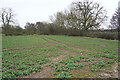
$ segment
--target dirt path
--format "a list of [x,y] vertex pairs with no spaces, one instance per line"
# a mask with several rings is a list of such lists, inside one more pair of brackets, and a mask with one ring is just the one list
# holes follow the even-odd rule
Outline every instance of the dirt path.
[[[50,59],[51,61],[46,64],[40,65],[43,67],[40,72],[35,73],[35,72],[30,74],[30,75],[23,77],[26,78],[53,78],[53,72],[55,72],[55,69],[48,66],[46,65],[51,65],[53,63],[58,62],[64,59],[65,59],[65,55],[61,55],[57,57],[51,57]],[[52,43],[46,39],[45,38],[41,38],[44,40],[50,45],[56,47],[58,49],[63,53],[69,52],[69,53],[71,52],[63,49],[58,48],[56,45],[57,44]]]

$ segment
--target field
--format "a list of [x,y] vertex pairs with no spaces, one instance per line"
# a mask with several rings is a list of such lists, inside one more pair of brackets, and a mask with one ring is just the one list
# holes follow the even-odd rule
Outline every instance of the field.
[[2,62],[3,78],[108,78],[112,77],[113,78],[117,78],[118,76],[118,54],[117,56],[118,50],[118,41],[112,40],[106,40],[94,38],[84,37],[61,36],[50,35],[33,35],[29,36],[17,36],[5,37],[5,35],[2,39]]

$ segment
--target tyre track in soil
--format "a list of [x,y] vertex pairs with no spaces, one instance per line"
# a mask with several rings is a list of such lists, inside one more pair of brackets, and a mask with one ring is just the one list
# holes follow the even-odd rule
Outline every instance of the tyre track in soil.
[[[115,74],[118,74],[118,69],[117,71],[118,65],[118,63],[115,63],[115,65],[112,65],[112,67],[109,67],[107,71],[107,68],[106,71],[101,73],[97,72],[99,73],[97,73],[98,77],[107,78],[105,77],[109,78],[109,77],[113,78],[111,77],[118,78],[118,75]],[[71,48],[75,50],[83,51],[87,51],[88,53],[88,50],[83,49],[85,50],[81,49],[77,48],[79,47],[75,47],[69,46],[63,43],[52,38],[46,37],[49,39],[54,41],[59,44],[61,44],[65,47],[67,47]],[[111,69],[112,68],[112,72],[111,70],[112,73],[109,73]]]
[[77,47],[74,47],[63,43],[52,38],[46,37],[51,40],[56,41],[56,43],[61,44],[65,47],[71,48],[75,50],[82,51],[89,51],[86,49],[81,49]]
[[[79,49],[81,48],[71,46],[63,43],[52,38],[46,37],[49,39],[54,41],[58,44],[61,44],[65,47],[72,49],[76,51],[84,51],[88,52],[88,50],[86,49]],[[79,55],[80,56],[86,56],[88,55],[81,52]],[[70,50],[69,53],[72,53]],[[67,49],[66,51],[68,51]],[[72,56],[74,56],[73,54]],[[64,51],[65,51],[65,50],[64,49]],[[75,51],[75,53],[76,53],[76,52]]]
[[[45,64],[41,65],[43,67],[40,72],[35,73],[31,73],[30,75],[23,77],[26,78],[53,78],[54,76],[53,77],[53,72],[55,72],[55,69],[54,68],[50,68],[50,67],[46,65],[49,65],[55,62],[58,62],[64,59],[65,59],[65,55],[61,55],[57,57],[51,57],[50,59],[51,61]],[[55,45],[60,44],[61,44],[65,47],[66,47],[73,48],[71,49],[82,51],[80,50],[84,51],[86,51],[75,47],[69,46],[61,42],[47,37],[47,38],[56,42],[57,43],[53,43],[46,39],[42,37],[41,38],[46,41],[49,45],[56,47],[58,49],[63,53],[71,53],[71,51],[65,50],[60,48]],[[74,56],[73,54],[72,56]],[[105,76],[104,75],[104,77],[105,77]]]
[[[49,65],[53,63],[58,62],[64,59],[66,59],[65,56],[66,55],[61,55],[57,57],[50,57],[50,59],[51,61],[45,64],[41,65],[43,67],[40,72],[35,73],[37,72],[33,73],[32,73],[29,75],[22,78],[53,78],[53,72],[55,72],[55,70],[56,69],[52,68],[46,66]],[[60,48],[56,46],[58,44],[53,43],[42,37],[40,37],[44,40],[50,45],[55,47],[63,53],[71,53],[71,52]],[[73,54],[73,56],[74,56],[74,55]]]
[[27,47],[29,46],[25,47],[21,47],[11,48],[2,48],[2,52],[6,52],[10,51],[14,52],[21,51],[30,50],[34,48],[39,48],[37,47],[42,48],[46,46],[42,46],[42,47],[38,45],[36,46],[29,47],[31,46]]
[[70,51],[62,49],[56,46],[56,45],[60,43],[55,44],[57,43],[53,43],[42,37],[42,39],[46,41],[46,42],[52,46],[53,46],[59,50],[64,53],[72,53]]

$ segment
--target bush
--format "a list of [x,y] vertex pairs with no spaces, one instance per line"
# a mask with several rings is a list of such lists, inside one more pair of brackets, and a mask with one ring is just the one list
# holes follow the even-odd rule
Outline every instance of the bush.
[[86,31],[88,32],[84,32],[84,36],[89,37],[96,38],[109,39],[114,40],[118,40],[118,33],[117,32],[103,31]]

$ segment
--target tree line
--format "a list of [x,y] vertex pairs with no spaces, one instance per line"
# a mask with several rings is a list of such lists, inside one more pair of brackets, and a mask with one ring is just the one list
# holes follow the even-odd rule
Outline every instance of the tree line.
[[[109,35],[110,37],[109,33],[111,34],[110,32],[116,36],[119,29],[119,18],[120,20],[119,11],[120,9],[116,9],[116,10],[112,17],[110,21],[110,26],[109,24],[108,30],[104,31],[105,33],[100,35],[99,33],[103,32],[101,29],[100,27],[106,20],[107,22],[107,11],[98,3],[92,1],[86,0],[82,0],[84,1],[76,1],[71,3],[70,8],[63,11],[58,12],[50,17],[51,23],[44,22],[40,22],[32,23],[27,22],[25,26],[24,25],[24,29],[22,28],[18,25],[13,25],[15,22],[14,18],[15,18],[13,11],[9,8],[10,9],[3,9],[2,7],[0,14],[0,20],[2,23],[2,33],[6,35],[6,36],[19,35],[31,35],[35,34],[42,35],[63,35],[80,36],[89,36],[96,37],[96,35],[100,37],[107,36]],[[117,39],[117,37],[115,38],[110,38],[113,39]]]

